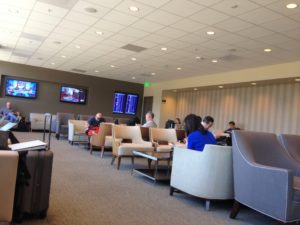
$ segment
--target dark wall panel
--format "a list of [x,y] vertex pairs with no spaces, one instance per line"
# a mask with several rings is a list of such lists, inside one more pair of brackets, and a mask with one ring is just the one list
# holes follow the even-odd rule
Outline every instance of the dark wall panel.
[[[19,111],[26,116],[31,112],[48,112],[52,113],[61,112],[71,112],[77,114],[93,114],[97,112],[101,112],[108,116],[121,117],[128,117],[130,116],[116,114],[112,114],[114,92],[117,91],[136,93],[140,95],[137,115],[140,116],[144,89],[142,84],[133,83],[109,79],[66,72],[30,66],[5,62],[0,61],[1,89],[0,107],[4,106],[6,101],[11,101],[15,109]],[[35,100],[11,97],[5,97],[4,82],[6,77],[33,80],[38,82],[38,96]],[[59,93],[61,84],[75,85],[74,86],[84,87],[88,89],[88,99],[86,105],[79,105],[67,103],[63,103],[59,101]]]

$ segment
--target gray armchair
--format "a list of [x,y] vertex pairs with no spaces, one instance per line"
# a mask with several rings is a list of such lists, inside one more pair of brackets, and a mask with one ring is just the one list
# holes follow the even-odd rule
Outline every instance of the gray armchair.
[[278,138],[282,145],[290,156],[296,161],[300,164],[300,135],[294,135],[284,134],[280,134]]
[[61,135],[67,136],[68,134],[68,120],[73,120],[75,119],[75,115],[71,113],[57,113],[56,115],[56,119],[53,123],[54,127],[53,125],[52,131],[54,131],[56,135],[56,138],[59,139]]
[[240,203],[277,220],[283,223],[291,222],[300,220],[300,166],[288,156],[283,148],[280,144],[275,134],[240,131],[233,131],[233,162],[234,180],[235,202],[230,217],[234,219],[239,211]]
[[77,119],[80,120],[85,120],[86,121],[90,118],[94,116],[95,115],[89,115],[79,114]]

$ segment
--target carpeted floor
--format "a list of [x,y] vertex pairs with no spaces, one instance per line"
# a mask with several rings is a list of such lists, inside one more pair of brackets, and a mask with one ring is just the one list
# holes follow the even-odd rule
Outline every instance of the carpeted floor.
[[[24,221],[23,225],[144,225],[227,225],[231,224],[235,225],[239,224],[244,225],[272,225],[277,223],[273,220],[246,208],[242,209],[236,220],[232,220],[228,218],[232,202],[212,202],[210,211],[205,210],[203,200],[185,195],[176,193],[173,197],[169,196],[169,186],[165,183],[155,183],[150,180],[141,177],[137,175],[131,175],[130,168],[130,160],[124,160],[120,171],[117,171],[115,166],[110,166],[111,152],[106,152],[102,160],[97,151],[92,155],[81,146],[76,145],[72,146],[65,140],[58,141],[52,137],[51,148],[54,153],[54,160],[50,206],[47,219],[43,220],[36,220]],[[17,138],[21,141],[33,140],[42,138],[42,133],[27,133],[15,132]],[[141,159],[138,163],[144,163]]]

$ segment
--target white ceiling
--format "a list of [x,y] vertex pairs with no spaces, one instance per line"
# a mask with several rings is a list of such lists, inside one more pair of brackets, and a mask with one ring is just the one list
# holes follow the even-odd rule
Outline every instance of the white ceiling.
[[[294,0],[299,6],[293,10],[285,7],[288,0],[0,0],[0,60],[66,71],[77,69],[87,71],[83,74],[141,83],[147,80],[153,82],[226,71],[299,60],[300,56],[300,0]],[[137,45],[148,49],[138,53],[120,48],[128,44]],[[140,11],[134,12],[129,10],[130,5],[138,7]],[[94,13],[86,12],[85,8],[93,8],[98,11]],[[211,36],[207,35],[206,31],[214,31],[215,35]],[[264,48],[272,48],[271,52],[265,53]],[[95,31],[101,31],[103,35],[97,35]],[[219,63],[212,63],[212,59],[217,59]],[[167,47],[167,51],[162,51],[161,47]],[[195,59],[198,55],[202,59]]]

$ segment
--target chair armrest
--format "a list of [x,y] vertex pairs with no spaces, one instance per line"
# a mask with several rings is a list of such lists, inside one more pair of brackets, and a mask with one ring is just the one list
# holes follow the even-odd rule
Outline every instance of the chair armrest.
[[75,132],[75,125],[73,123],[69,123],[68,126],[68,138],[69,140],[73,140],[73,139]]
[[113,144],[112,142],[113,149],[113,153],[114,155],[118,155],[118,149],[121,144],[123,139],[113,138]]

